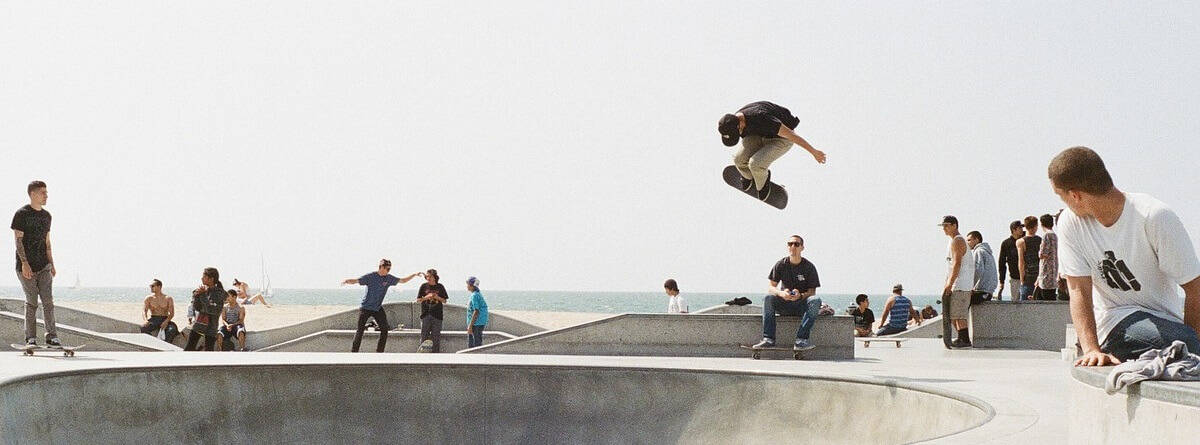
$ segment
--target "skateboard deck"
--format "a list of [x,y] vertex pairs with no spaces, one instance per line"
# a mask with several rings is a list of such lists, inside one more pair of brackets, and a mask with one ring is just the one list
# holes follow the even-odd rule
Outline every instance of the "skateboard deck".
[[802,360],[805,352],[816,348],[816,346],[810,346],[801,350],[797,351],[790,347],[772,347],[756,348],[750,345],[739,344],[739,347],[743,349],[747,349],[751,351],[752,358],[756,360],[761,359],[762,353],[765,351],[773,351],[778,352],[782,351],[791,352],[795,360]]
[[417,352],[422,353],[431,353],[433,349],[433,340],[424,340],[419,346]]
[[900,348],[902,343],[908,340],[908,338],[898,338],[876,337],[866,337],[857,339],[863,343],[864,347],[869,348],[871,342],[894,342],[896,347]]
[[24,356],[31,356],[35,354],[35,351],[47,351],[62,352],[65,357],[72,357],[76,354],[74,351],[85,347],[87,345],[69,346],[63,346],[60,348],[52,348],[43,346],[16,344],[9,344],[14,349],[22,351]]
[[953,330],[952,322],[949,316],[951,299],[949,296],[945,296],[938,302],[941,303],[942,327],[942,337],[945,349],[952,349],[951,344],[951,337]]
[[[767,196],[760,200],[770,205],[779,209],[783,209],[787,206],[788,200],[788,195],[784,187],[769,180],[763,189],[767,191]],[[729,185],[758,200],[758,193],[752,185],[748,190],[743,190],[741,186],[743,178],[735,166],[729,165],[723,171],[723,179]]]

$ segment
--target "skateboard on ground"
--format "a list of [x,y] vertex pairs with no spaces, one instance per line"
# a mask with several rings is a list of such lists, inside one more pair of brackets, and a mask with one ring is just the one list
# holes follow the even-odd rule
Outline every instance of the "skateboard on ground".
[[431,339],[427,339],[420,344],[417,351],[419,353],[431,353],[433,349],[433,342]]
[[752,358],[756,360],[760,359],[763,352],[766,351],[781,351],[792,352],[794,360],[802,360],[805,352],[816,348],[816,346],[811,345],[799,351],[795,350],[791,347],[778,347],[780,346],[759,348],[749,345],[739,344],[739,347],[743,349],[747,349],[752,351]]
[[901,347],[901,343],[907,341],[909,338],[891,338],[884,336],[886,337],[862,337],[857,339],[863,343],[864,347],[869,348],[870,342],[894,342],[896,347],[899,348]]
[[62,352],[65,357],[72,357],[75,355],[74,351],[85,347],[87,345],[69,346],[63,346],[59,348],[53,348],[44,346],[16,344],[9,344],[14,349],[23,351],[23,355],[28,356],[33,356],[36,351],[51,351]]
[[[788,195],[784,187],[771,181],[769,179],[764,188],[767,192],[766,197],[760,200],[770,205],[779,209],[783,209],[787,206],[788,200]],[[723,171],[723,179],[729,185],[759,200],[758,191],[752,186],[747,190],[742,189],[743,178],[737,168],[732,165],[728,165]]]

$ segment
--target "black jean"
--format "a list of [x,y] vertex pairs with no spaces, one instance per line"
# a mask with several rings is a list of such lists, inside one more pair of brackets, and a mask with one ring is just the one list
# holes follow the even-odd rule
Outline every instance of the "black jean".
[[184,351],[196,351],[200,337],[200,336],[204,336],[204,351],[215,351],[215,344],[217,337],[216,332],[196,332],[194,329],[188,336],[188,340],[186,346],[184,347]]
[[381,309],[377,311],[373,311],[365,309],[360,309],[359,317],[357,321],[356,334],[353,341],[351,352],[358,352],[366,325],[366,321],[370,318],[374,318],[378,326],[380,332],[380,336],[377,347],[377,352],[384,352],[388,333],[390,326],[387,320],[386,313]]

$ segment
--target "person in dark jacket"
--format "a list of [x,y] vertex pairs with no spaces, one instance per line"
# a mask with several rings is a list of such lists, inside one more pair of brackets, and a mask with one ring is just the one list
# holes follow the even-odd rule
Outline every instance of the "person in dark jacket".
[[219,280],[219,271],[211,267],[204,269],[202,277],[202,285],[193,291],[192,306],[196,311],[196,317],[192,325],[192,329],[185,347],[184,351],[196,351],[200,337],[204,336],[204,351],[214,351],[219,322],[218,318],[223,308],[226,292]]
[[1010,299],[1014,302],[1019,301],[1020,283],[1020,276],[1019,261],[1016,242],[1024,236],[1023,225],[1020,221],[1012,221],[1009,226],[1011,235],[1002,242],[999,255],[997,259],[999,271],[999,287],[996,297],[997,301],[1003,301],[1002,296],[1007,283],[1010,291]]

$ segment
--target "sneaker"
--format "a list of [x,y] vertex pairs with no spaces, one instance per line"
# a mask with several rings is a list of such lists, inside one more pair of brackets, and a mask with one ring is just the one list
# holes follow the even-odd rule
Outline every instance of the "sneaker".
[[751,347],[756,349],[769,348],[776,346],[775,340],[768,338],[763,338],[763,340],[756,344]]
[[741,188],[744,191],[750,191],[751,189],[754,185],[753,179],[749,179],[743,178],[742,177]]
[[771,188],[769,185],[765,185],[762,189],[757,191],[757,195],[758,199],[764,201],[768,199],[771,193]]
[[47,337],[46,340],[47,347],[52,348],[62,348],[62,344],[60,342],[57,337]]
[[958,338],[953,339],[949,345],[953,348],[966,348],[971,347],[971,342]]
[[816,347],[807,339],[797,339],[794,344],[794,351],[802,351],[812,349]]
[[36,338],[35,337],[31,337],[26,339],[26,345],[29,346],[37,346]]

